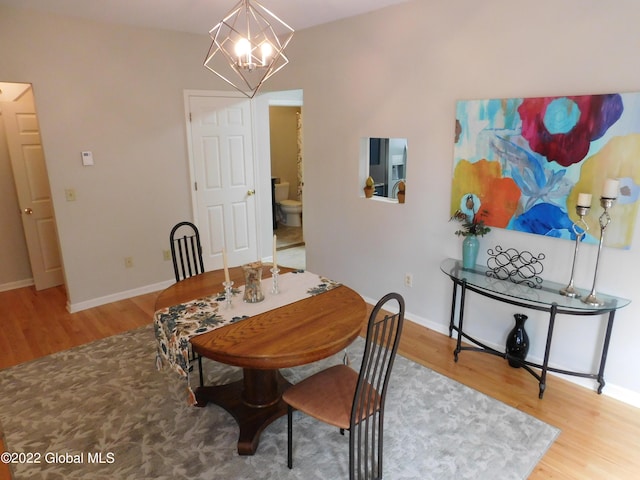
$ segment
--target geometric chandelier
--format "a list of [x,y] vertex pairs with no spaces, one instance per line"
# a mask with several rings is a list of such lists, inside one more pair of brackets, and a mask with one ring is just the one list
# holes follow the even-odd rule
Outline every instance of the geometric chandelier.
[[209,33],[213,41],[203,65],[230,85],[251,99],[265,81],[288,63],[284,50],[293,36],[294,30],[255,0],[240,0],[224,19],[211,29]]

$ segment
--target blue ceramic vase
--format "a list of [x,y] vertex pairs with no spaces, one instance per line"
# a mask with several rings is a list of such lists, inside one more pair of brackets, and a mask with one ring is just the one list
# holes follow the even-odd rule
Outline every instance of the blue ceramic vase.
[[475,235],[469,235],[464,238],[462,246],[462,254],[463,268],[473,268],[476,264],[479,248],[479,241]]

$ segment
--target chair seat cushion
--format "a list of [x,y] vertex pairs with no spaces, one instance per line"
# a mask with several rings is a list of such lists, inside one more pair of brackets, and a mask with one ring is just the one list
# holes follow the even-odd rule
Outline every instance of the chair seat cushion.
[[[349,429],[352,406],[358,379],[358,372],[345,365],[337,365],[312,375],[286,390],[283,395],[283,400],[294,408],[303,412],[319,420],[339,428]],[[378,396],[375,392],[373,404],[368,408],[370,414],[377,408]]]

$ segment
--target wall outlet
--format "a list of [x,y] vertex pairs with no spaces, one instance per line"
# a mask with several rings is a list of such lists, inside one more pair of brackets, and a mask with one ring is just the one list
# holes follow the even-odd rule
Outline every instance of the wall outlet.
[[166,262],[167,261],[171,260],[171,255],[170,250],[163,250],[163,258]]
[[132,257],[125,257],[124,262],[125,267],[127,268],[131,268],[134,266]]
[[413,283],[413,277],[412,273],[405,273],[404,282],[405,286],[408,287],[412,287]]
[[66,190],[65,188],[65,195],[66,201],[75,201],[76,199],[76,194],[75,189],[71,188],[67,188]]

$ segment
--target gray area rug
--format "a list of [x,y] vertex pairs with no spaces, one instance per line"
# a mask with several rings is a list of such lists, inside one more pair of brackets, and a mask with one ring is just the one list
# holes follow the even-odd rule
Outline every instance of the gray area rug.
[[[294,469],[286,468],[286,416],[268,426],[255,456],[241,457],[236,453],[237,427],[231,416],[213,404],[200,408],[187,406],[184,381],[169,369],[159,372],[155,369],[155,338],[149,326],[0,371],[0,425],[9,452],[17,452],[16,459],[40,463],[12,463],[11,468],[15,480],[30,479],[172,479],[271,479],[332,480],[348,478],[348,436],[298,413],[294,414]],[[558,435],[559,430],[474,390],[399,356],[394,369],[387,401],[385,428],[384,479],[525,479]],[[205,362],[209,382],[224,382],[241,378],[241,370],[212,362]],[[317,370],[341,361],[342,353],[324,361],[282,372],[293,383]],[[348,349],[354,366],[358,367],[363,340],[359,339]]]

